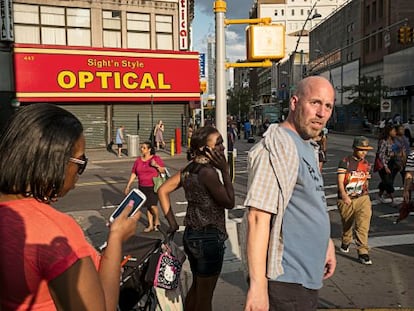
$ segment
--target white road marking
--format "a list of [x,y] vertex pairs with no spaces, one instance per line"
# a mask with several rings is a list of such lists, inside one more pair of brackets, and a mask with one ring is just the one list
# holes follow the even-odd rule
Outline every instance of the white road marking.
[[400,245],[414,244],[414,234],[403,234],[401,235],[395,235],[387,236],[373,237],[369,238],[368,245],[369,243],[370,248],[379,247],[389,246]]
[[186,205],[189,203],[186,201],[177,201],[179,202],[175,202],[175,204],[180,205]]

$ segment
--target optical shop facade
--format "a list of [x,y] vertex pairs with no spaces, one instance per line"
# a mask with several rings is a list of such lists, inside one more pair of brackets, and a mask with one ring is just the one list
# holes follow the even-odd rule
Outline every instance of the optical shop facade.
[[50,102],[60,106],[74,113],[83,122],[88,148],[97,148],[105,146],[114,136],[117,127],[124,125],[126,134],[139,134],[141,140],[147,140],[157,120],[162,119],[166,129],[164,135],[167,140],[174,137],[174,128],[181,128],[190,114],[190,110],[199,101],[198,62],[198,53],[184,52],[154,53],[154,51],[141,51],[121,49],[73,48],[53,46],[34,46],[17,44],[14,49],[15,83],[17,98],[22,105],[43,102]]
[[199,71],[199,53],[189,52],[191,22],[194,15],[194,0],[107,0],[103,1],[77,0],[0,0],[12,5],[11,23],[15,37],[10,42],[13,64],[13,80],[16,101],[22,106],[44,102],[56,104],[74,113],[83,123],[88,148],[104,148],[110,140],[115,138],[116,129],[123,124],[126,134],[139,135],[141,141],[148,139],[154,125],[161,119],[165,125],[164,137],[167,142],[175,136],[175,129],[180,128],[185,131],[193,109],[199,108],[200,98]]

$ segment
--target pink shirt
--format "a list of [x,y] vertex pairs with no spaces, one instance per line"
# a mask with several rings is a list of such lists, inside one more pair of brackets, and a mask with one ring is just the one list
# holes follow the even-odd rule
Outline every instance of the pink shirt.
[[1,310],[56,310],[55,306],[48,289],[48,282],[59,276],[80,259],[89,256],[98,270],[100,258],[98,252],[86,241],[83,231],[73,218],[58,211],[49,205],[38,201],[32,198],[0,202],[0,292]]
[[154,159],[157,164],[162,167],[164,167],[164,163],[162,159],[158,156],[157,155],[153,155],[149,160],[145,161],[143,161],[141,157],[138,157],[134,164],[131,172],[136,174],[138,179],[138,185],[141,186],[146,187],[150,187],[154,186],[153,179],[151,178],[158,176],[159,172],[156,168],[150,165],[152,160]]

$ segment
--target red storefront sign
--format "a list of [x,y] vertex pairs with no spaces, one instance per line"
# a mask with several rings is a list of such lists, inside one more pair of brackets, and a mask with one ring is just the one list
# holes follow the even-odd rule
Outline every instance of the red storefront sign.
[[199,101],[200,97],[199,88],[199,54],[192,52],[169,52],[117,49],[75,48],[39,45],[15,45],[14,49],[15,82],[17,99],[22,102],[51,101],[107,101],[111,100],[122,101]]

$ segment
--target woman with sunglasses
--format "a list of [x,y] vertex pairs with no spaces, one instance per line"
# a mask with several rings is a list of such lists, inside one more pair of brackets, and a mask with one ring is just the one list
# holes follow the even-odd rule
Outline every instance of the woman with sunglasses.
[[106,250],[101,255],[87,242],[79,225],[69,216],[54,209],[51,204],[74,188],[80,174],[84,173],[87,163],[85,152],[85,139],[81,123],[73,114],[57,106],[49,104],[34,104],[22,108],[16,113],[0,138],[0,289],[0,310],[115,310],[118,302],[122,242],[135,233],[139,215],[128,217],[131,205],[111,224]]

